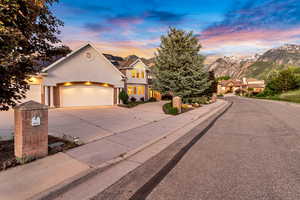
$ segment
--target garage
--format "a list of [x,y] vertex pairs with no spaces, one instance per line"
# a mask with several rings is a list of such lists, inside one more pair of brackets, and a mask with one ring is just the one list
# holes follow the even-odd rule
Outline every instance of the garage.
[[113,96],[114,92],[113,88],[95,85],[73,85],[71,86],[61,86],[60,89],[60,99],[61,107],[85,106],[96,106],[113,105],[114,100]]

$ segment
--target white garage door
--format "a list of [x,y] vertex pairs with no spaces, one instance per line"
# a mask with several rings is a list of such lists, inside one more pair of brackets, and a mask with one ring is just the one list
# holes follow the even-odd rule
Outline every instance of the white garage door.
[[29,85],[30,89],[26,92],[26,98],[21,100],[22,102],[26,102],[31,100],[41,103],[41,85]]
[[61,103],[61,107],[80,106],[90,106],[109,105],[113,105],[113,88],[107,87],[95,86],[75,85],[73,86],[65,86],[61,87],[60,93]]

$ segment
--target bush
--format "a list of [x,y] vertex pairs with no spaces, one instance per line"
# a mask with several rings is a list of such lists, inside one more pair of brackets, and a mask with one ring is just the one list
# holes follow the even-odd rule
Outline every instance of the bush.
[[122,102],[125,104],[128,104],[128,101],[129,97],[127,93],[123,90],[119,93],[119,99],[123,101]]
[[172,100],[173,96],[169,94],[165,94],[161,96],[163,97],[160,99],[165,100]]
[[136,102],[137,99],[135,97],[131,97],[130,100],[132,102]]
[[291,90],[296,89],[297,87],[297,77],[293,70],[291,68],[287,68],[289,69],[286,69],[278,71],[272,71],[269,75],[267,79],[267,86],[266,86],[268,89],[273,91],[277,94]]
[[297,83],[297,88],[300,88],[300,76],[297,76],[297,81],[296,79]]
[[157,101],[156,98],[152,97],[148,100],[151,102],[156,102]]
[[141,102],[144,102],[145,100],[144,96],[143,98],[142,96],[140,99]]
[[163,111],[167,114],[173,115],[177,115],[178,113],[178,109],[177,108],[173,108],[172,105],[172,103],[167,103],[163,105]]
[[272,96],[276,95],[276,92],[272,90],[271,90],[268,88],[267,87],[264,91],[256,95],[256,97],[263,97]]
[[202,96],[202,97],[186,98],[185,97],[182,101],[184,102],[182,103],[189,104],[196,104],[194,103],[203,104],[207,104],[209,99],[207,98],[209,97]]

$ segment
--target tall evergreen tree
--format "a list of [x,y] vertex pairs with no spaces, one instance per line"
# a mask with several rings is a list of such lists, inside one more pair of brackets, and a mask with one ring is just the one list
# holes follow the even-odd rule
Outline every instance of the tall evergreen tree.
[[199,41],[193,34],[192,32],[187,32],[174,28],[170,28],[166,36],[161,36],[161,44],[155,57],[155,65],[153,69],[154,79],[154,88],[164,94],[170,94],[174,96],[180,96],[184,98],[201,96],[206,89],[208,89],[211,84],[208,78],[208,73],[203,64],[204,58],[199,52],[201,48]]

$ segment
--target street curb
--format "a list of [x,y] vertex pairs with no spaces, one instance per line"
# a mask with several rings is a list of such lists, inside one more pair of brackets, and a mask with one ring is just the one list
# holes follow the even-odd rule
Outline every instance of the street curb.
[[287,105],[295,107],[300,107],[300,103],[292,102],[281,100],[265,99],[261,98],[245,97],[240,97],[240,98],[253,100],[257,100],[267,102],[271,102],[280,104],[285,105]]
[[[194,121],[190,122],[179,128],[148,142],[141,146],[137,148],[127,152],[127,153],[111,160],[107,161],[104,163],[95,167],[91,167],[87,170],[71,178],[67,179],[61,183],[57,185],[30,198],[32,200],[46,200],[54,198],[63,193],[63,192],[76,186],[111,167],[133,156],[154,144],[182,129],[197,122],[191,129],[215,115],[220,111],[230,106],[230,104],[228,101],[220,100],[224,102],[209,112],[208,112],[197,117]],[[216,118],[220,115],[218,114],[215,118]],[[196,121],[200,121],[199,123]],[[185,132],[188,133],[189,131]]]

